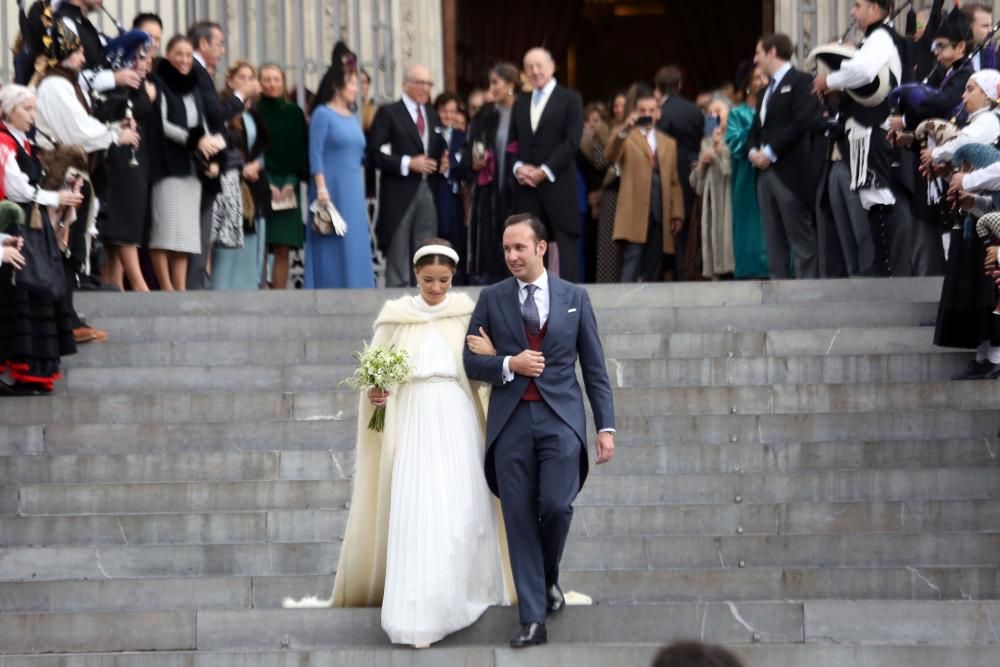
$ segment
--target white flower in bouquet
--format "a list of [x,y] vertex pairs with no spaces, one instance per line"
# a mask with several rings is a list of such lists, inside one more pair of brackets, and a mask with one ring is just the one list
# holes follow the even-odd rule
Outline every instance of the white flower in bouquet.
[[[405,384],[410,381],[412,370],[409,364],[408,355],[405,350],[397,349],[393,346],[370,346],[366,343],[363,350],[354,354],[359,363],[352,376],[342,382],[357,390],[376,389],[383,392],[388,388]],[[385,406],[377,406],[368,425],[369,430],[380,432],[384,431],[385,415]]]

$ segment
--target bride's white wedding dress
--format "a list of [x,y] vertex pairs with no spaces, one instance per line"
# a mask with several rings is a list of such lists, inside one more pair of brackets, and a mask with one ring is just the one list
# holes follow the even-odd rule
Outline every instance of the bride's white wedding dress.
[[435,308],[416,296],[415,306],[428,314],[427,331],[416,354],[411,351],[412,380],[394,393],[397,442],[392,474],[385,584],[381,618],[384,629],[394,644],[430,644],[476,621],[489,606],[506,603],[494,504],[483,475],[484,444],[471,401],[458,382],[457,358],[433,319]]

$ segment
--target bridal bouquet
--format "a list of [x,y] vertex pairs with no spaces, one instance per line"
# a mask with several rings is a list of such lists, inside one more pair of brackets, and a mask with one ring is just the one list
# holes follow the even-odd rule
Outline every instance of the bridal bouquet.
[[[377,389],[384,392],[388,387],[403,385],[409,382],[412,372],[406,350],[398,350],[393,346],[384,347],[378,346],[370,346],[366,343],[363,350],[354,354],[359,363],[351,377],[344,379],[344,383],[356,390]],[[373,415],[368,425],[369,430],[380,433],[384,430],[385,416],[385,406],[375,407]]]

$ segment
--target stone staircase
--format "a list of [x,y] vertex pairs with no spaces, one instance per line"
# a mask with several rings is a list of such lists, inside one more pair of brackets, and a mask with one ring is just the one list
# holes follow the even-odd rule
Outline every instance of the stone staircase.
[[564,563],[563,587],[591,594],[598,605],[568,610],[550,623],[551,645],[519,653],[504,647],[517,622],[511,609],[491,609],[478,624],[423,652],[390,647],[380,628],[378,610],[281,610],[281,597],[329,592],[350,496],[356,397],[339,385],[387,292],[296,292],[80,295],[78,307],[113,336],[108,344],[86,346],[66,363],[66,378],[55,397],[4,399],[0,404],[0,667],[371,665],[643,665],[671,638],[698,638],[728,644],[753,667],[830,666],[997,667],[1000,652],[1000,382],[948,382],[970,355],[934,348],[931,343],[939,280],[910,279],[592,287],[616,396],[619,452],[614,464],[595,469],[580,498]]

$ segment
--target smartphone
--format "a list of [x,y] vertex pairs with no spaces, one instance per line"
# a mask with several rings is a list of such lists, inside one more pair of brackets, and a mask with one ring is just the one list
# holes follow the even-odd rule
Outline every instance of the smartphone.
[[716,129],[721,126],[721,118],[717,115],[713,115],[709,116],[706,116],[705,121],[704,129],[706,137],[711,137]]
[[636,125],[642,127],[649,127],[653,125],[653,116],[639,116],[636,121]]

